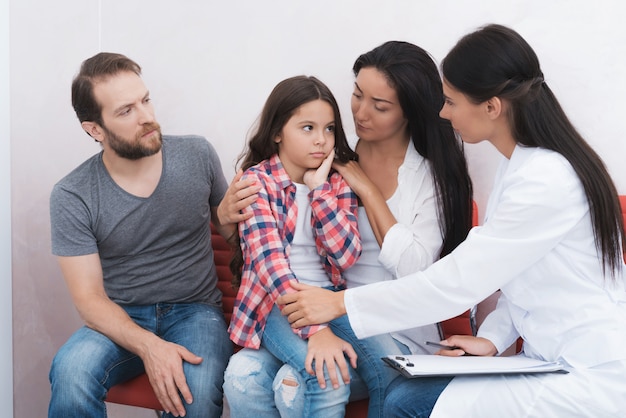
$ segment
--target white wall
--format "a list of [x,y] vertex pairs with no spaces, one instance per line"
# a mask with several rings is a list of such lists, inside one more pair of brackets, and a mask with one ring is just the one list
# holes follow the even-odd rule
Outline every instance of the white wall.
[[[462,35],[490,21],[511,26],[527,38],[540,57],[547,80],[573,121],[604,159],[622,194],[626,194],[626,146],[624,124],[626,86],[626,27],[619,0],[519,0],[515,1],[411,0],[320,0],[313,2],[292,0],[219,2],[199,0],[166,1],[162,0],[2,0],[1,17],[10,2],[10,109],[0,108],[2,158],[11,152],[12,222],[5,221],[6,206],[0,206],[0,225],[3,231],[12,226],[12,255],[5,241],[0,241],[0,294],[5,295],[11,290],[9,256],[12,261],[13,292],[14,416],[21,418],[45,416],[49,395],[47,374],[54,352],[80,324],[55,261],[50,254],[48,203],[49,192],[57,180],[99,149],[81,130],[70,105],[70,83],[82,60],[100,51],[122,52],[141,64],[164,133],[204,135],[212,141],[221,156],[227,177],[232,178],[235,160],[243,146],[245,137],[272,86],[285,77],[302,73],[316,75],[329,85],[340,102],[348,133],[354,133],[349,112],[353,61],[358,55],[390,39],[407,40],[426,48],[439,61]],[[482,210],[490,189],[496,154],[489,144],[467,147],[478,203]],[[4,342],[0,347],[1,397],[6,395],[8,359],[12,348]],[[6,67],[0,66],[0,96],[5,97]],[[9,196],[7,176],[1,174],[0,197]],[[2,31],[0,57],[7,57],[5,35]],[[116,409],[110,415],[120,417],[131,412]],[[10,147],[6,141],[10,121]],[[0,171],[9,166],[0,161]],[[0,300],[3,309],[11,304]],[[0,339],[6,341],[3,329]]]
[[9,70],[9,0],[0,0],[0,319],[0,381],[0,404],[7,408],[2,412],[8,416],[13,416],[13,378],[12,355],[12,313],[11,246],[11,201],[10,197],[11,185],[10,137]]

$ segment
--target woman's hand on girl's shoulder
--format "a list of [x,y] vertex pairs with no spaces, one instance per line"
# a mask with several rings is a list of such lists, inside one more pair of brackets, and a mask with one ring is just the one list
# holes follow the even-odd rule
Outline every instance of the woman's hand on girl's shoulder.
[[348,161],[347,163],[335,162],[332,167],[343,177],[353,191],[359,196],[361,196],[365,194],[369,187],[373,186],[372,182],[362,169],[358,162],[354,161]]

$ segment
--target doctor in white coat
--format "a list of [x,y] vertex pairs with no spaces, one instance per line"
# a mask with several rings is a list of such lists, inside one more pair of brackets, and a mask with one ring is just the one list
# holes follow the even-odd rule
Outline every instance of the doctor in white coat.
[[352,328],[359,338],[440,321],[459,314],[501,288],[502,295],[495,310],[486,319],[476,336],[454,336],[442,342],[461,348],[444,354],[496,356],[521,336],[524,341],[522,356],[564,363],[570,374],[509,375],[445,379],[397,379],[389,390],[384,412],[394,417],[619,417],[626,412],[626,293],[624,288],[623,225],[617,192],[600,158],[572,126],[544,80],[535,52],[517,32],[499,25],[488,25],[462,38],[442,62],[445,102],[441,112],[467,144],[489,140],[504,157],[489,201],[483,226],[473,229],[464,243],[426,270],[395,281],[377,283],[333,294],[293,283],[298,292],[279,298],[293,327],[324,322],[347,313]]

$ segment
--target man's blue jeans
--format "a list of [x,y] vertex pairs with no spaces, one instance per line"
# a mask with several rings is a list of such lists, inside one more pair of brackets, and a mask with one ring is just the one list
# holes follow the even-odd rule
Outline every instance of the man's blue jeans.
[[[220,417],[222,412],[222,388],[224,371],[233,349],[227,333],[222,309],[211,305],[201,303],[181,304],[160,303],[153,305],[123,307],[132,319],[140,326],[154,333],[163,339],[183,346],[204,359],[200,364],[194,365],[184,362],[183,368],[188,385],[194,398],[193,403],[188,405],[183,401],[188,417]],[[72,335],[55,356],[50,373],[52,392],[49,408],[49,417],[59,418],[76,417],[106,417],[105,397],[109,388],[141,374],[144,370],[142,359],[116,344],[102,334],[86,327],[82,327]]]

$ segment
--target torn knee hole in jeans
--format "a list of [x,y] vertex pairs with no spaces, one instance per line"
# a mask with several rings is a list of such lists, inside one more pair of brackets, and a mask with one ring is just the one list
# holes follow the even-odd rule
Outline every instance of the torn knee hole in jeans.
[[226,370],[225,375],[226,384],[230,384],[234,388],[242,393],[246,393],[246,386],[253,380],[260,375],[263,367],[263,364],[252,357],[241,357],[239,361],[230,363]]
[[294,406],[294,402],[298,397],[300,390],[300,380],[290,367],[283,366],[277,374],[274,384],[275,397],[277,404],[281,404],[287,408],[291,408]]
[[285,378],[282,380],[282,384],[286,386],[295,387],[297,387],[298,386],[298,382],[292,379],[288,378]]
[[278,378],[275,382],[275,395],[277,404],[282,405],[286,408],[289,409],[294,407],[294,403],[298,397],[300,384],[298,379],[290,372],[283,374],[280,371]]

